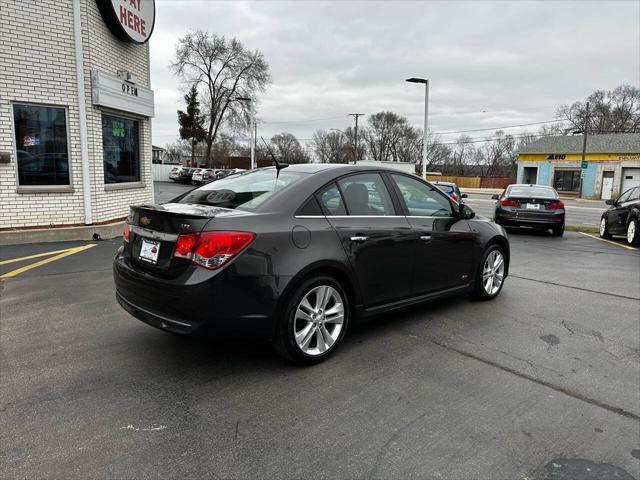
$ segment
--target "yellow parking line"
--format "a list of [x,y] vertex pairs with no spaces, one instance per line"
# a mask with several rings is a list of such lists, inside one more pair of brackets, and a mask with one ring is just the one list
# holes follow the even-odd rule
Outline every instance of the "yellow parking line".
[[45,256],[54,255],[66,252],[71,249],[62,249],[64,250],[59,250],[40,253],[28,256],[0,261],[0,266],[6,264],[15,263]]
[[[0,275],[0,279],[4,279],[14,277],[20,274],[32,269],[55,261],[82,251],[86,250],[95,246],[97,244],[88,244],[83,246],[72,248],[66,250],[60,251],[61,253],[49,258],[19,268],[11,271],[2,275]],[[21,259],[25,259],[29,257],[24,257]]]
[[626,249],[635,251],[639,249],[626,245],[616,242],[598,237],[598,236],[593,235],[583,232],[577,232],[587,236],[605,242],[621,247]]

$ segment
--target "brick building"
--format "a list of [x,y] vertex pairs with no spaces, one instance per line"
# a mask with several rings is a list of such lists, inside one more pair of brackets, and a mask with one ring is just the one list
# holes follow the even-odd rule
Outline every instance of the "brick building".
[[127,215],[129,205],[153,201],[151,123],[153,112],[153,93],[150,86],[149,49],[147,41],[151,35],[155,19],[154,0],[0,0],[0,195],[1,201],[0,230],[40,227],[103,224],[120,220]]

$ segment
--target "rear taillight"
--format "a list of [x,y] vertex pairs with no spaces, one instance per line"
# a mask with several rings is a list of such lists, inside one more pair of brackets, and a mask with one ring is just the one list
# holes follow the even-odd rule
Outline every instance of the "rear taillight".
[[177,239],[174,254],[175,257],[192,259],[193,250],[198,239],[198,233],[191,233],[189,234],[180,234]]
[[255,234],[250,232],[220,231],[212,231],[199,234],[193,233],[178,236],[174,256],[181,258],[189,258],[194,263],[208,269],[216,269],[221,267],[248,246],[255,239]]
[[558,200],[550,203],[547,205],[547,209],[563,209],[565,208],[564,205],[562,201]]
[[125,222],[123,232],[123,241],[124,243],[128,243],[130,240],[131,228],[129,224]]
[[453,200],[457,202],[458,202],[458,197],[455,193],[451,193],[450,195]]
[[519,202],[508,198],[505,198],[500,201],[500,202],[502,206],[511,207],[517,207],[521,204]]

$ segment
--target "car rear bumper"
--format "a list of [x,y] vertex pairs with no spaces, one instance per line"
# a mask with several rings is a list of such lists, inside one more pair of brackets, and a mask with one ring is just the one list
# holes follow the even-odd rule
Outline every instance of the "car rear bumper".
[[539,228],[553,228],[564,224],[565,220],[565,213],[553,213],[539,214],[535,217],[531,216],[523,216],[516,213],[504,212],[500,212],[496,214],[496,223],[506,227],[512,227],[523,226]]
[[195,266],[177,278],[163,278],[146,273],[130,263],[119,250],[114,260],[113,270],[117,301],[129,313],[140,320],[157,328],[180,334],[212,335],[217,337],[270,338],[274,331],[274,320],[279,294],[275,285],[283,283],[270,276],[247,276],[239,275],[233,264],[223,270],[212,272]]

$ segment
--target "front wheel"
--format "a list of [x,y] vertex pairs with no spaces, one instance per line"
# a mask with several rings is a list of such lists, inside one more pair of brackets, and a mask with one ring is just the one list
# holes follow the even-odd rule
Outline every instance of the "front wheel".
[[498,296],[502,288],[506,270],[506,259],[503,248],[498,245],[491,245],[483,254],[476,280],[473,295],[477,300],[490,300]]
[[638,230],[638,220],[634,218],[631,218],[627,226],[627,242],[631,245],[636,245],[640,243],[640,233]]
[[284,307],[277,329],[274,345],[277,351],[286,358],[297,363],[308,364],[320,363],[333,353],[343,338],[349,321],[349,300],[342,286],[331,277],[326,275],[315,275],[302,282],[288,299]]
[[606,218],[602,217],[599,228],[599,233],[600,237],[606,239],[610,239],[611,235],[608,231]]

